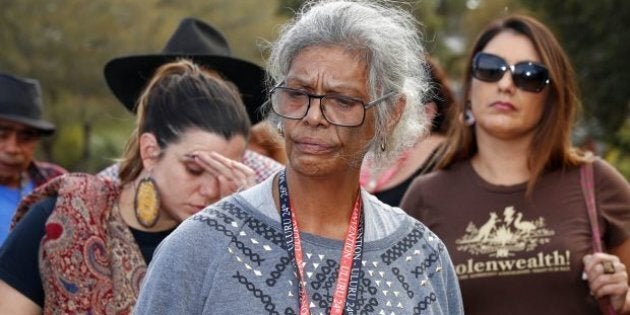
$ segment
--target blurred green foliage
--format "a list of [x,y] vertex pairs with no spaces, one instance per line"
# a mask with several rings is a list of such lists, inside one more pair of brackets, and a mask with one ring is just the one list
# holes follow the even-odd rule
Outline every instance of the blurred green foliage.
[[45,116],[57,125],[58,131],[53,137],[45,140],[39,150],[38,158],[56,162],[70,170],[93,172],[105,167],[120,155],[134,122],[133,116],[124,109],[111,94],[102,75],[103,68],[107,61],[116,57],[136,54],[159,53],[181,19],[188,16],[193,16],[208,22],[221,31],[229,41],[234,55],[259,64],[263,64],[263,55],[259,46],[273,37],[274,27],[287,18],[278,14],[279,2],[272,0],[262,2],[247,0],[218,0],[204,1],[182,0],[96,0],[92,1],[74,0],[1,0],[0,11],[0,71],[11,73],[40,80],[44,92]]

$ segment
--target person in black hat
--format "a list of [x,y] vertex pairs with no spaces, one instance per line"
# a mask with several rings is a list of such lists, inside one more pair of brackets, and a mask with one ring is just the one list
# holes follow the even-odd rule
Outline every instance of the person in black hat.
[[15,209],[21,199],[36,187],[41,185],[49,180],[66,172],[63,168],[54,164],[34,161],[34,153],[41,136],[54,134],[55,126],[51,123],[41,118],[43,105],[40,86],[37,80],[23,78],[0,72],[0,246],[9,232],[9,226]]
[[[183,19],[161,52],[157,54],[146,54],[120,57],[110,60],[105,66],[104,75],[110,89],[120,102],[130,111],[135,113],[139,95],[149,79],[158,67],[168,62],[182,58],[186,58],[201,66],[218,72],[225,80],[234,84],[239,92],[253,126],[259,123],[265,123],[259,109],[266,100],[265,75],[265,70],[256,64],[231,56],[231,52],[227,41],[219,31],[201,20],[189,17]],[[255,171],[257,182],[261,182],[284,167],[273,159],[251,150],[247,149],[242,162]],[[118,164],[104,170],[99,174],[107,177],[116,178],[118,173]]]

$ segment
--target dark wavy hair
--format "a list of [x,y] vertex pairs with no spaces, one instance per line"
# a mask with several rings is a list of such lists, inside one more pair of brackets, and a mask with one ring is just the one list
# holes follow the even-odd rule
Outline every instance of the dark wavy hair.
[[198,129],[219,135],[228,140],[236,135],[243,135],[247,140],[251,125],[246,110],[234,85],[224,80],[215,72],[200,67],[188,60],[183,59],[161,66],[157,70],[138,100],[136,127],[128,141],[121,162],[120,177],[122,185],[137,179],[143,168],[140,155],[139,138],[144,133],[150,133],[154,135],[162,152],[170,143],[176,143],[187,130]]
[[437,61],[430,57],[427,57],[425,66],[426,68],[426,72],[429,76],[429,90],[422,102],[426,104],[432,102],[436,105],[436,114],[431,123],[431,133],[446,134],[451,124],[449,114],[454,106],[456,106],[456,101],[454,97],[450,86],[447,80],[446,72],[444,70]]

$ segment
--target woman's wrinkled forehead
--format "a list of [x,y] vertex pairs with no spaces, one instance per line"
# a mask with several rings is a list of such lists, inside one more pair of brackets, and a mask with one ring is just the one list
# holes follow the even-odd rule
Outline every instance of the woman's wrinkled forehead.
[[300,51],[292,61],[289,70],[285,79],[285,83],[293,87],[302,87],[313,89],[320,87],[326,90],[340,91],[338,92],[349,91],[359,93],[364,93],[367,89],[367,64],[361,59],[356,58],[356,54],[348,50],[341,46],[330,46],[311,46]]

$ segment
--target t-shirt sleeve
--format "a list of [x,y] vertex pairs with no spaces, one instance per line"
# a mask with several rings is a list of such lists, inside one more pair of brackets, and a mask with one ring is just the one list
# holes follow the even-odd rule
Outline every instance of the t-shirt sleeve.
[[614,167],[602,160],[598,159],[594,164],[595,188],[598,210],[602,216],[605,222],[605,242],[609,248],[621,245],[626,239],[630,238],[630,186],[627,181]]
[[0,249],[0,279],[40,306],[44,305],[44,295],[43,288],[38,266],[38,255],[40,243],[45,233],[45,223],[52,212],[56,201],[56,197],[49,197],[35,204],[18,223],[8,237]]
[[448,308],[445,312],[447,314],[464,314],[463,306],[463,302],[459,285],[458,278],[446,246],[443,243],[444,249],[439,256],[442,262],[443,270],[441,274],[443,283],[445,284],[439,298],[445,300],[441,303]]
[[409,186],[402,199],[400,204],[400,208],[419,221],[424,222],[422,213],[423,205],[422,195],[423,177],[421,176],[413,180]]
[[181,223],[171,234],[162,241],[156,250],[145,277],[142,282],[140,293],[134,309],[134,314],[202,314],[205,303],[207,292],[204,288],[206,273],[208,269],[219,270],[220,266],[213,265],[216,252],[214,242],[209,242],[212,238],[207,234],[209,230],[205,222],[211,221],[197,214]]

